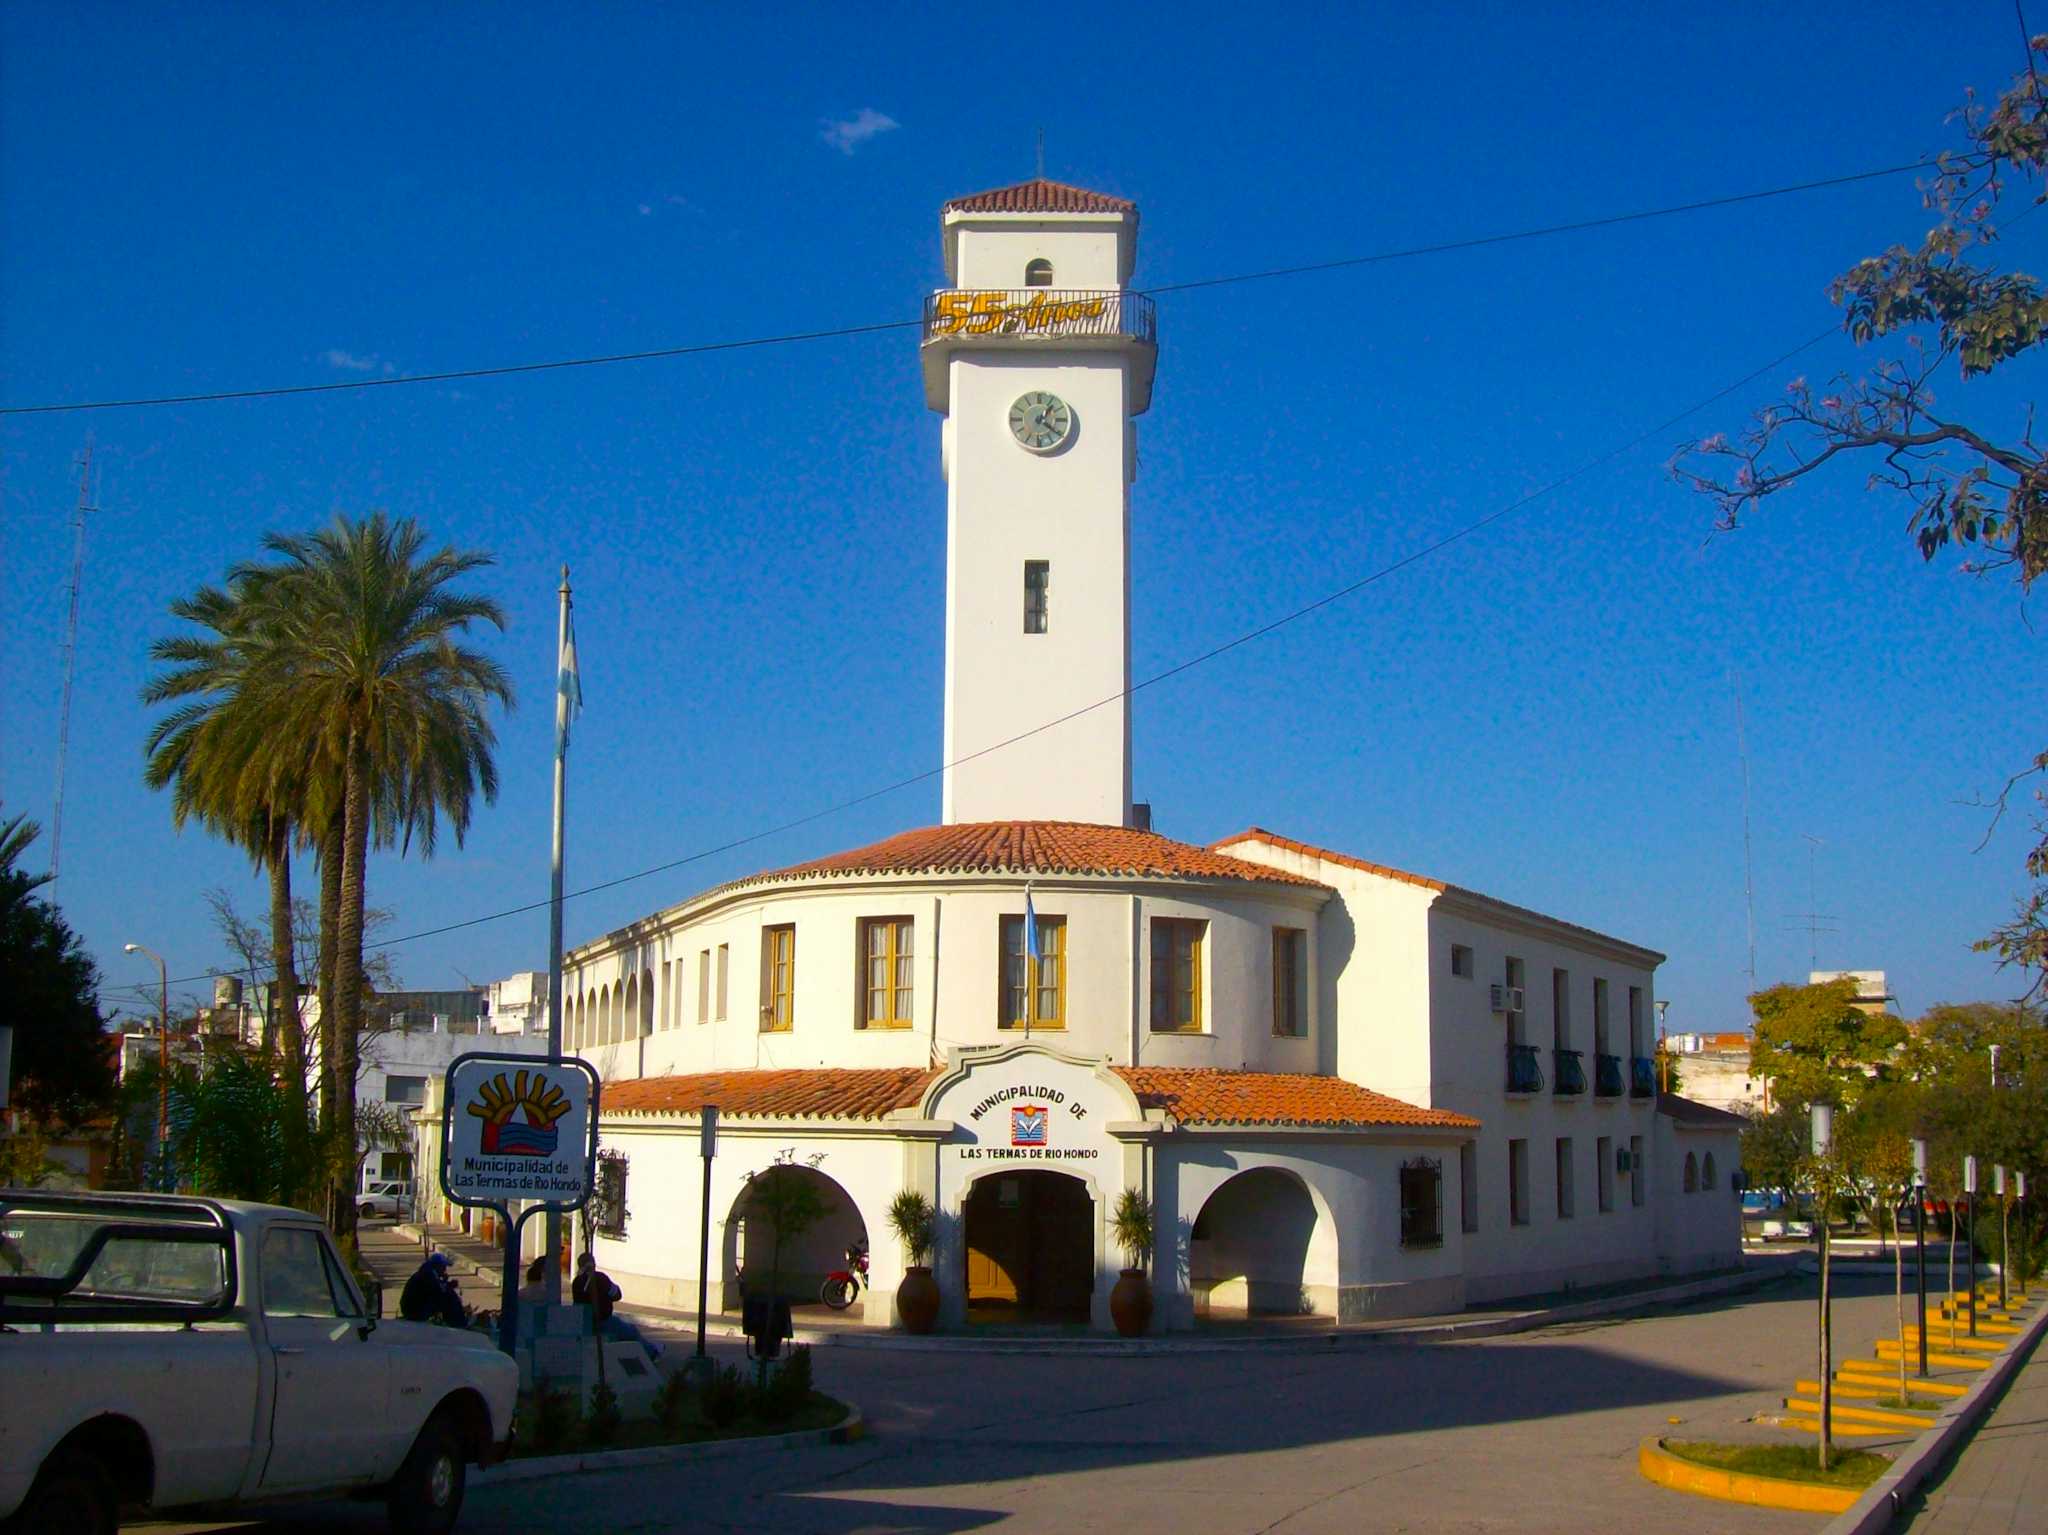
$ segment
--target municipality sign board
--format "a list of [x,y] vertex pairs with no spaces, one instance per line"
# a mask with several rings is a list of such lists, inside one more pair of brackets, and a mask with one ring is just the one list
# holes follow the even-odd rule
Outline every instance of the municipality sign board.
[[443,1193],[456,1204],[497,1206],[512,1201],[538,1202],[579,1210],[590,1197],[596,1153],[599,1083],[593,1068],[578,1059],[553,1061],[528,1055],[473,1053],[455,1059],[446,1071],[440,1177]]

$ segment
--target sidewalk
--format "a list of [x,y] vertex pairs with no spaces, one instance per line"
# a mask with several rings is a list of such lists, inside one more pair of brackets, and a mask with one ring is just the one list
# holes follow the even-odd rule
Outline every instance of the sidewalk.
[[1916,1499],[1909,1517],[1893,1528],[1921,1535],[1991,1535],[1995,1532],[2048,1532],[2048,1352],[2039,1347],[2013,1378],[2001,1399],[1940,1480]]
[[[1315,1317],[1232,1318],[1198,1322],[1193,1330],[1126,1339],[1076,1326],[1016,1326],[984,1324],[922,1337],[864,1323],[859,1301],[847,1313],[834,1312],[817,1302],[793,1304],[794,1343],[890,1350],[1013,1353],[1174,1353],[1281,1346],[1327,1349],[1376,1338],[1426,1338],[1432,1341],[1496,1336],[1750,1291],[1812,1269],[1811,1255],[1794,1252],[1748,1257],[1739,1272],[1685,1280],[1651,1279],[1558,1294],[1524,1297],[1455,1313],[1346,1324]],[[457,1229],[434,1224],[426,1229],[434,1247],[449,1254],[459,1276],[495,1285],[502,1280],[502,1251]],[[648,1333],[675,1339],[695,1336],[695,1312],[624,1302],[617,1311]],[[744,1338],[738,1311],[712,1312],[705,1327],[708,1338],[732,1340]],[[417,1242],[419,1227],[401,1224],[396,1232]],[[468,1298],[480,1300],[473,1285]]]

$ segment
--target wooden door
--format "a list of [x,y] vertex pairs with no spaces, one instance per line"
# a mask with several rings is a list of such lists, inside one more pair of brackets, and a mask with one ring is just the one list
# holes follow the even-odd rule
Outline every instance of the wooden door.
[[1025,1213],[1021,1178],[1016,1175],[998,1176],[977,1181],[970,1194],[965,1211],[967,1299],[969,1306],[993,1303],[1016,1305],[1020,1299],[1018,1280],[1026,1253]]

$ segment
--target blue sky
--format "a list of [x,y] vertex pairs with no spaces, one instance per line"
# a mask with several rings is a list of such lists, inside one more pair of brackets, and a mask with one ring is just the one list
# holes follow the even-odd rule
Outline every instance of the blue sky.
[[[1049,174],[1141,203],[1138,283],[1166,283],[1599,216],[1901,163],[1955,142],[1943,119],[1969,85],[1995,92],[2023,62],[2012,10],[1997,4],[1865,8],[1857,22],[1766,7],[1335,8],[1261,14],[1198,5],[994,28],[956,9],[357,6],[12,4],[0,16],[0,400],[9,405],[380,376],[905,319],[942,279],[936,214],[944,198],[1027,177],[1042,127]],[[376,859],[371,892],[405,934],[546,897],[555,569],[573,565],[587,701],[571,769],[570,887],[681,858],[932,768],[940,756],[944,491],[909,332],[512,379],[147,410],[0,418],[0,804],[49,822],[76,456],[91,429],[103,475],[87,553],[59,893],[120,1003],[151,971],[120,944],[147,942],[187,976],[225,963],[199,896],[218,885],[260,911],[259,882],[139,782],[149,642],[174,630],[164,608],[278,530],[380,506],[499,558],[487,580],[512,622],[491,645],[523,690],[502,731],[502,798],[432,863]],[[1741,1026],[1747,985],[1735,679],[1748,703],[1759,977],[1804,977],[1812,834],[1824,965],[1887,968],[1905,1009],[2016,990],[1969,949],[2018,891],[2025,826],[1969,807],[2039,748],[2040,647],[2011,585],[1921,563],[1896,504],[1847,471],[1785,497],[1733,537],[1663,472],[1676,430],[1483,532],[1283,632],[1138,697],[1135,784],[1166,834],[1204,842],[1254,824],[1458,882],[1659,948],[1673,1029]],[[1828,326],[1827,278],[1928,222],[1905,177],[1611,230],[1160,299],[1161,368],[1133,502],[1135,674],[1146,676],[1397,558],[1611,448]],[[937,820],[935,780],[803,828],[571,903],[572,943],[727,878]],[[544,911],[397,947],[404,981],[434,988],[546,964]],[[2015,433],[2038,378],[2036,361],[1948,392],[1993,432]],[[1819,379],[1860,360],[1834,339],[1695,420],[1729,430],[1796,371]],[[2043,229],[2023,228],[2008,256],[2037,264]]]

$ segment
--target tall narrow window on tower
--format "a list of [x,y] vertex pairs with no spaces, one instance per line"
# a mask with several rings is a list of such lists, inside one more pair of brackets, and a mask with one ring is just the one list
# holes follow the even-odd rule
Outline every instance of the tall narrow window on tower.
[[1025,272],[1025,286],[1030,287],[1050,287],[1053,282],[1053,266],[1049,260],[1041,257],[1031,260],[1027,265]]
[[1049,561],[1034,560],[1024,562],[1024,612],[1023,629],[1026,634],[1044,634],[1048,629],[1049,579]]

